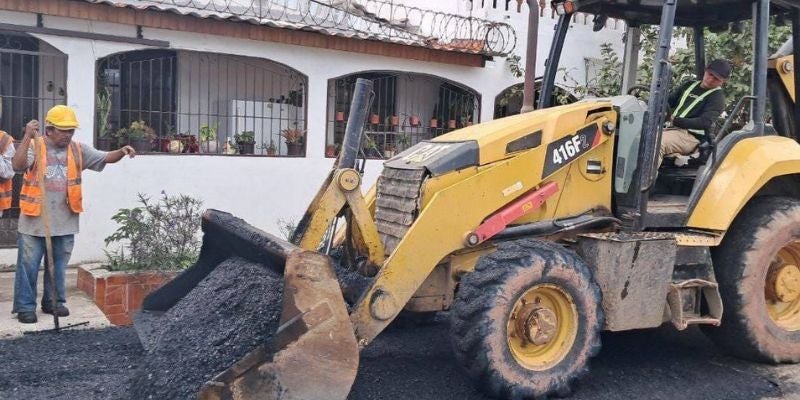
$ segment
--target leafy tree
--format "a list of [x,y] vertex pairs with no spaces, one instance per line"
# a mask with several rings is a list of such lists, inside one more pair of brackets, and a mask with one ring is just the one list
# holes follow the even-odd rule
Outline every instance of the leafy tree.
[[[705,31],[706,61],[721,58],[729,60],[732,65],[731,77],[725,88],[727,98],[732,101],[750,93],[750,82],[753,70],[752,55],[752,22],[746,21],[732,24],[732,29],[717,33]],[[620,81],[622,74],[622,64],[619,56],[609,43],[601,47],[601,65],[598,70],[597,78],[583,86],[577,85],[573,88],[578,96],[588,94],[605,96],[619,93]],[[672,37],[687,41],[688,46],[674,49],[670,57],[673,68],[673,83],[678,84],[694,77],[695,60],[693,47],[694,37],[693,31],[688,28],[676,28]],[[649,86],[652,76],[658,33],[658,26],[642,26],[642,54],[637,82]],[[791,27],[772,23],[769,32],[769,51],[774,52],[791,36]]]

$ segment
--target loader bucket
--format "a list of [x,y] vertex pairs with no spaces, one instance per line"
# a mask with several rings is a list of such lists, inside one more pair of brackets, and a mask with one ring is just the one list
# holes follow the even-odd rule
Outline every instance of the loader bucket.
[[[199,394],[199,399],[345,399],[355,379],[358,366],[358,347],[343,296],[329,257],[320,253],[304,250],[286,241],[264,232],[225,212],[209,210],[203,214],[202,227],[204,234],[200,257],[195,265],[144,299],[143,310],[153,312],[165,312],[187,294],[221,262],[231,257],[242,257],[283,272],[283,303],[274,305],[281,308],[280,325],[270,341],[262,344],[237,362],[204,384]],[[152,331],[152,327],[138,326],[147,320],[136,320],[138,333]]]

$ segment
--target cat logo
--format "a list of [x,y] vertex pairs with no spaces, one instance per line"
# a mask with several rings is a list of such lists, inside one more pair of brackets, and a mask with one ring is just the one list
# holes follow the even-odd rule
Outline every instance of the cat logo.
[[407,164],[414,163],[422,163],[427,160],[443,152],[448,149],[452,145],[448,144],[443,144],[429,143],[422,146],[418,149],[403,158],[403,159]]

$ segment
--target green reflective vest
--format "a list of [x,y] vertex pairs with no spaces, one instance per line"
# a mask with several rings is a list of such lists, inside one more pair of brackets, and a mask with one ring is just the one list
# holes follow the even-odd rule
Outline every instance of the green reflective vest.
[[[699,104],[707,97],[711,94],[721,89],[721,87],[710,89],[698,96],[684,108],[684,106],[690,95],[696,87],[700,85],[702,81],[697,81],[686,89],[679,103],[674,112],[674,117],[679,118],[684,118]],[[696,135],[704,135],[706,131],[697,129],[686,129]]]

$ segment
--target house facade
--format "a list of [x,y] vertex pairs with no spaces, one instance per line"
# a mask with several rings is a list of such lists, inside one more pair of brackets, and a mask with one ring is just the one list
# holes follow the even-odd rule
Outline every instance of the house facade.
[[[366,158],[365,187],[375,182],[383,160],[416,143],[465,126],[494,118],[503,94],[522,81],[511,73],[505,58],[514,54],[524,58],[528,11],[524,5],[518,10],[516,1],[444,1],[432,5],[416,0],[401,4],[369,0],[359,2],[323,1],[329,8],[304,6],[302,1],[211,0],[196,2],[169,0],[138,1],[72,0],[0,0],[0,128],[19,138],[26,120],[42,117],[53,104],[68,104],[76,109],[81,125],[74,138],[103,149],[119,135],[130,141],[146,138],[142,153],[133,160],[110,166],[100,174],[87,172],[83,181],[85,211],[72,260],[76,262],[104,259],[103,239],[117,228],[110,218],[121,207],[134,207],[138,195],[185,194],[202,199],[205,207],[228,211],[267,231],[276,232],[279,221],[298,220],[329,170],[343,135],[355,78],[372,79],[374,92],[362,146]],[[591,20],[578,15],[568,35],[569,47],[582,50],[562,55],[562,63],[572,78],[587,79],[587,54],[599,57],[600,45],[607,42],[620,47],[625,27],[618,21],[606,21],[606,29],[593,33]],[[14,233],[18,209],[0,218],[0,264],[14,264],[16,255]],[[551,9],[541,11],[538,68],[542,71],[556,19]],[[506,100],[503,113],[514,113]]]

